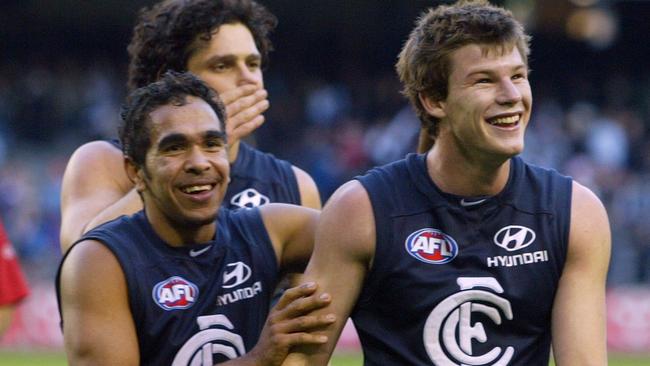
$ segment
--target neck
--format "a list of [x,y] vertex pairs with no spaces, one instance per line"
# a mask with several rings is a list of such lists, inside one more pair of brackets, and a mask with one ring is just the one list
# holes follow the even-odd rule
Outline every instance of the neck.
[[438,188],[444,192],[460,196],[493,196],[501,192],[507,183],[510,170],[510,157],[489,157],[488,159],[472,158],[467,154],[456,152],[451,153],[437,141],[429,152],[426,163],[429,175]]
[[191,244],[205,243],[213,239],[216,233],[216,218],[209,223],[201,224],[194,222],[174,220],[166,216],[158,210],[146,210],[147,218],[153,229],[156,233],[164,242],[173,247],[179,247]]

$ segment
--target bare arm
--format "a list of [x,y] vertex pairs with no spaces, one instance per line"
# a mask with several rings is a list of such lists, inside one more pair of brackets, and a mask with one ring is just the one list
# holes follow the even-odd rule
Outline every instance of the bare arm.
[[[327,311],[333,312],[336,317],[336,322],[322,333],[329,338],[325,346],[314,346],[294,348],[283,365],[326,365],[349,315],[359,295],[366,274],[370,267],[375,248],[375,228],[371,205],[366,192],[358,181],[352,181],[339,188],[326,205],[321,215],[316,232],[315,249],[304,276],[306,281],[316,281],[321,289],[332,295],[332,303]],[[321,314],[321,310],[314,313]]]
[[105,141],[95,141],[86,144],[77,149],[71,157],[66,168],[63,178],[61,194],[61,227],[60,236],[61,250],[65,253],[73,243],[81,237],[83,233],[100,224],[111,220],[123,214],[130,214],[142,209],[142,203],[124,169],[124,159],[121,151]]
[[260,211],[266,228],[273,245],[281,272],[285,273],[292,272],[303,272],[313,251],[315,231],[319,216],[319,211],[305,207],[286,204],[273,203],[260,207]]
[[95,241],[84,241],[76,246],[66,258],[61,271],[61,305],[63,322],[64,344],[69,363],[73,365],[139,365],[138,341],[128,302],[126,282],[123,272],[116,258],[105,246]]
[[298,182],[301,200],[301,205],[307,207],[315,209],[321,209],[321,204],[320,195],[317,187],[314,181],[310,175],[301,169],[293,166],[293,170]]
[[604,207],[596,196],[586,188],[574,182],[573,191],[569,246],[566,261],[557,292],[552,315],[552,332],[554,356],[557,366],[572,365],[607,365],[605,313],[605,284],[610,254],[611,239],[608,219]]

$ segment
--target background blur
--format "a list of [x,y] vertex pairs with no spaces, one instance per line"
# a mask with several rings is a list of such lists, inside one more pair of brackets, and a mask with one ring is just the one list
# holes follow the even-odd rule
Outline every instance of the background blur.
[[[512,10],[533,36],[531,61],[534,111],[527,137],[526,160],[555,168],[594,190],[607,206],[612,227],[613,244],[608,297],[609,344],[614,351],[650,353],[650,145],[650,0],[512,0],[495,2]],[[60,181],[68,158],[77,146],[93,139],[115,137],[120,102],[124,96],[127,59],[126,49],[138,9],[155,1],[131,0],[3,0],[0,22],[0,213],[32,287],[32,295],[24,302],[10,331],[0,343],[6,348],[61,348],[53,281],[60,256],[58,239]],[[325,201],[340,184],[373,166],[396,160],[414,150],[419,123],[401,93],[392,65],[417,16],[426,8],[443,1],[401,0],[260,0],[279,18],[279,25],[272,38],[276,47],[264,76],[271,103],[266,123],[255,135],[256,145],[292,162],[314,176]]]

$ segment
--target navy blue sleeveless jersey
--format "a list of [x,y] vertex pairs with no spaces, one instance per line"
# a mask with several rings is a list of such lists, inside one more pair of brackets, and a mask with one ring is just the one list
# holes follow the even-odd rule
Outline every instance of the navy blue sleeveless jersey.
[[376,250],[372,266],[365,281],[358,301],[351,315],[361,340],[366,365],[549,365],[551,310],[566,255],[569,234],[572,180],[556,172],[529,165],[517,157],[512,158],[509,179],[502,193],[492,197],[461,197],[444,193],[438,189],[428,175],[425,155],[411,154],[403,160],[373,170],[358,179],[369,194],[376,225]]
[[[301,205],[301,199],[297,179],[290,163],[277,158],[271,154],[262,152],[241,141],[237,158],[231,166],[230,175],[231,179],[223,203],[225,207],[232,209],[257,207],[271,202]],[[121,150],[121,144],[116,140],[110,140],[109,143]]]
[[270,202],[285,203],[301,205],[300,194],[296,177],[290,163],[275,157],[271,154],[265,153],[253,148],[241,141],[237,158],[231,166],[230,176],[231,178],[223,205],[231,209],[256,207]]
[[[80,240],[91,239],[100,241],[110,249],[119,261],[127,282],[129,302],[138,337],[141,365],[211,365],[241,356],[251,350],[257,342],[268,312],[271,294],[278,281],[278,273],[276,257],[258,209],[230,211],[222,208],[219,213],[216,238],[211,242],[183,247],[170,247],[160,239],[149,224],[143,210],[132,216],[123,216],[90,231]],[[57,295],[59,292],[59,279],[57,275]]]

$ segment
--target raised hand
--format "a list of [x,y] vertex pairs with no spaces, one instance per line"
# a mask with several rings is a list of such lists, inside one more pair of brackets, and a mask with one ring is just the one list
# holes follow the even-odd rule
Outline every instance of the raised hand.
[[225,106],[227,115],[226,128],[226,132],[228,137],[229,151],[229,159],[231,163],[235,160],[237,153],[238,145],[239,140],[247,136],[264,123],[265,119],[263,114],[269,107],[268,94],[266,90],[257,85],[247,84],[225,92],[219,95]]

